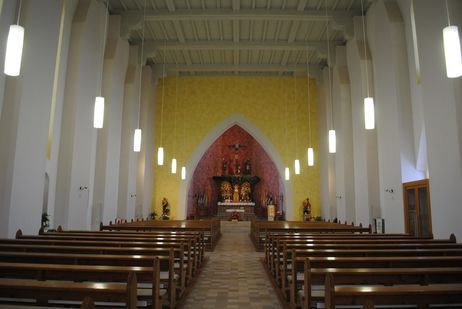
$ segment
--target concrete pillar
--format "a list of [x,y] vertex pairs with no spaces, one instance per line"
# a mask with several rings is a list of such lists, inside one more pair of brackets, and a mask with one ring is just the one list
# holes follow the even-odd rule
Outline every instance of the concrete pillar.
[[102,219],[102,206],[92,206],[95,163],[96,141],[97,130],[93,128],[94,97],[100,94],[100,86],[103,47],[101,43],[104,36],[104,25],[106,10],[104,4],[89,0],[78,1],[78,6],[75,13],[72,28],[69,52],[62,125],[58,167],[58,179],[56,189],[56,204],[60,206],[55,208],[55,224],[61,224],[64,228],[79,229],[89,229],[92,219],[98,221]]
[[[121,16],[109,16],[107,39],[105,50],[103,76],[103,84],[102,93],[105,98],[105,116],[103,128],[98,129],[96,155],[94,195],[93,196],[93,207],[100,207],[102,205],[103,222],[115,221],[117,214],[117,208],[120,150],[121,147],[125,147],[130,148],[131,144],[125,144],[121,145],[122,129],[122,117],[124,90],[124,85],[128,61],[128,42],[124,39],[120,38],[120,32]],[[99,227],[99,220],[93,217],[92,224],[92,228]]]
[[[6,77],[5,88],[3,95],[3,109],[0,120],[0,165],[2,172],[0,188],[2,198],[2,208],[0,233],[2,237],[13,236],[17,229],[22,229],[24,233],[35,234],[40,227],[44,189],[48,131],[49,126],[53,84],[61,13],[61,2],[52,0],[40,1],[23,1],[21,13],[21,24],[25,29],[24,50],[20,77]],[[42,22],[47,19],[47,23]]]
[[[137,46],[130,46],[128,64],[124,88],[124,99],[122,123],[122,147],[120,148],[119,183],[117,217],[130,219],[135,218],[136,186],[136,165],[138,158],[138,153],[133,152],[133,140],[134,130],[138,128],[139,124],[139,117],[141,105],[139,93],[140,93],[140,50]],[[142,143],[146,143],[145,136],[146,132],[142,132]]]
[[335,194],[337,214],[338,219],[343,221],[347,220],[351,222],[355,220],[354,178],[353,163],[353,145],[351,115],[351,104],[350,83],[346,58],[346,49],[343,45],[336,48],[336,61],[333,73],[334,120],[335,124],[337,139],[337,152],[335,155],[335,171],[336,179],[335,188],[336,186]]

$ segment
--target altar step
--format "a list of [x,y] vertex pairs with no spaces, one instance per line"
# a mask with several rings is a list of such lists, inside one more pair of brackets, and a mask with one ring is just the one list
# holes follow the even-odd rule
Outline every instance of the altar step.
[[[237,213],[239,217],[239,221],[250,221],[257,218],[256,217],[254,213],[237,212]],[[219,211],[216,217],[218,219],[222,221],[229,221],[231,217],[233,214],[233,212],[231,212]]]

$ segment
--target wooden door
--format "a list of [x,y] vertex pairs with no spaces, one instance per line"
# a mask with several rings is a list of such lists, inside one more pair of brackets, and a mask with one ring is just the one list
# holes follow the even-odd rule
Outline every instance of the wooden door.
[[416,236],[425,237],[432,236],[431,215],[429,182],[428,178],[423,180],[405,183],[403,185],[404,202],[405,222],[406,233]]

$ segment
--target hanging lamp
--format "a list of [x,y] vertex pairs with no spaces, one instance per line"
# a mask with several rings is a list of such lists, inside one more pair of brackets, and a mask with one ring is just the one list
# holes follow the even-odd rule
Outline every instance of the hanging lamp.
[[363,0],[361,0],[362,20],[363,40],[365,68],[366,73],[365,80],[366,78],[367,97],[364,98],[364,109],[365,125],[365,129],[370,130],[375,129],[375,116],[374,99],[370,95],[369,79],[368,72],[368,59],[367,55],[366,34],[365,13],[363,4]]
[[144,2],[143,14],[142,29],[142,40],[141,44],[140,63],[139,72],[140,70],[139,79],[139,87],[138,114],[138,127],[134,132],[134,152],[140,152],[141,148],[142,136],[142,131],[140,128],[140,115],[141,99],[142,81],[143,59],[144,50],[145,34],[145,28],[146,4],[146,0]]
[[163,113],[164,107],[165,87],[165,77],[166,79],[165,72],[165,67],[166,47],[166,41],[164,44],[163,58],[162,83],[161,113],[160,134],[160,141],[157,154],[157,165],[162,166],[164,162],[164,148],[162,147],[163,129]]
[[24,28],[21,26],[19,24],[22,2],[22,0],[20,0],[19,3],[17,15],[17,21],[15,25],[10,25],[7,41],[6,47],[4,69],[4,74],[11,76],[19,76],[21,67],[23,46],[24,40]]
[[450,20],[448,4],[447,0],[446,1],[446,7],[448,23],[448,26],[443,29],[443,37],[445,57],[447,78],[456,78],[462,76],[462,61],[460,39],[458,30],[458,26],[451,25]]
[[103,128],[104,119],[105,99],[102,95],[102,91],[104,63],[104,58],[107,36],[107,26],[108,20],[109,4],[109,0],[108,0],[105,14],[104,33],[102,42],[101,59],[101,64],[100,87],[100,92],[98,97],[97,95],[95,99],[94,110],[94,117],[93,124],[94,128]]
[[[175,81],[175,95],[174,114],[174,134],[173,141],[174,145],[173,149],[173,153],[175,156],[176,151],[176,140],[177,134],[176,125],[177,119],[176,115],[177,111],[178,91],[178,69]],[[174,156],[172,159],[171,164],[171,172],[172,174],[176,174],[177,170],[177,160]]]
[[309,68],[308,49],[306,55],[307,69],[307,93],[308,109],[308,113],[309,123],[308,121],[309,129],[309,146],[307,150],[307,160],[308,166],[313,166],[314,164],[314,152],[311,143],[311,109],[310,94],[310,90],[309,83],[310,85],[309,72]]
[[327,11],[327,0],[325,2],[325,7],[326,29],[327,52],[328,79],[329,77],[328,83],[329,81],[328,88],[328,95],[331,106],[331,128],[328,133],[328,137],[329,153],[336,153],[336,134],[334,128],[334,109],[332,97],[331,75],[330,62],[330,54],[329,31],[329,21]]

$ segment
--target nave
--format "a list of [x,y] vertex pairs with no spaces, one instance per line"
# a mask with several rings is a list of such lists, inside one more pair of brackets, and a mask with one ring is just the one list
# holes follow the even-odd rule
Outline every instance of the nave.
[[282,307],[261,262],[264,252],[256,252],[249,237],[250,221],[236,222],[221,221],[221,228],[222,236],[214,251],[206,253],[208,260],[186,300],[184,309],[217,308],[241,308],[278,309]]

